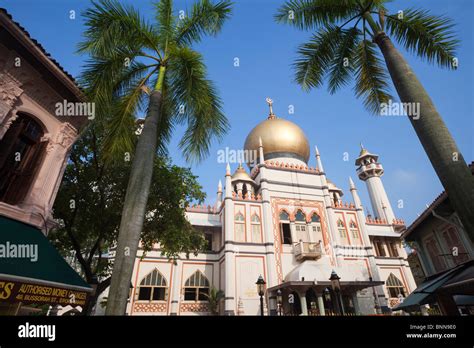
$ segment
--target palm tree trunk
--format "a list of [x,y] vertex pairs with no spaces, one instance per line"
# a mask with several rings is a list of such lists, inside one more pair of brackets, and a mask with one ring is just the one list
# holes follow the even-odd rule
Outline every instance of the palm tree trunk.
[[449,197],[450,204],[457,213],[470,239],[474,242],[474,178],[455,142],[428,94],[400,52],[396,49],[388,36],[384,32],[380,32],[375,36],[374,41],[379,47],[384,57],[389,72],[400,99],[404,103],[419,103],[419,118],[408,117],[436,172]]
[[160,113],[162,97],[161,90],[154,90],[150,95],[149,105],[142,132],[139,137],[134,156],[123,208],[114,264],[107,304],[106,315],[125,315],[127,300],[129,295],[131,278],[143,225],[151,183],[153,168],[157,145],[157,129]]

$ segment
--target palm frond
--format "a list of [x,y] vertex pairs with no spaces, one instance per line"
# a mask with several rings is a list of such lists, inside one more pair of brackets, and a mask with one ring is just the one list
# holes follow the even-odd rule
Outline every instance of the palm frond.
[[353,27],[350,29],[342,30],[340,44],[335,50],[334,58],[329,69],[329,75],[328,88],[331,94],[335,93],[339,88],[347,84],[352,76],[351,75],[354,69],[354,65],[356,48],[359,42],[359,37],[362,33],[357,27]]
[[185,157],[188,162],[199,162],[208,154],[212,139],[217,138],[219,141],[226,132],[228,128],[228,121],[222,110],[222,103],[212,82],[206,78],[206,68],[203,62],[202,56],[198,53],[187,47],[183,47],[173,51],[171,63],[168,68],[168,73],[170,77],[170,91],[172,91],[175,104],[184,107],[184,114],[177,114],[177,120],[183,122],[187,122],[187,128],[183,137],[180,142],[180,146],[183,151]]
[[188,44],[199,42],[204,35],[215,35],[220,32],[224,23],[231,16],[231,1],[225,0],[213,4],[208,0],[202,0],[194,3],[191,13],[179,22],[178,25],[176,35],[176,41],[177,45],[190,45]]
[[364,98],[364,106],[371,112],[375,114],[379,113],[381,108],[381,103],[387,103],[392,97],[388,91],[389,87],[388,83],[389,79],[382,60],[377,56],[376,45],[368,40],[361,40],[356,49],[357,51],[356,56],[355,67],[356,81],[355,90],[357,98]]
[[308,90],[312,88],[322,86],[325,74],[334,58],[336,48],[340,42],[342,33],[341,29],[332,25],[327,25],[311,38],[309,42],[301,45],[297,51],[298,57],[293,66],[295,70],[295,80],[304,90]]
[[78,44],[78,53],[88,53],[92,56],[99,57],[107,57],[114,54],[116,49],[121,49],[136,53],[144,47],[156,50],[158,44],[157,40],[157,36],[152,27],[142,18],[137,10],[130,6],[125,6],[114,0],[101,0],[92,2],[92,6],[83,13],[86,29],[84,33],[85,40]]
[[290,0],[279,8],[274,18],[278,22],[288,24],[303,30],[315,29],[320,26],[330,24],[334,24],[340,21],[348,19],[360,12],[360,8],[359,1],[355,0]]
[[409,51],[415,54],[431,63],[435,63],[442,67],[451,68],[457,68],[452,63],[459,42],[455,37],[453,21],[447,17],[431,15],[429,11],[420,9],[408,9],[403,12],[403,16],[400,20],[397,16],[387,16],[386,20],[387,30],[395,39]]
[[155,26],[158,34],[160,43],[163,48],[165,48],[170,40],[172,40],[174,34],[174,30],[176,18],[173,14],[172,0],[160,0],[155,2],[154,1],[154,5],[156,14],[156,22]]

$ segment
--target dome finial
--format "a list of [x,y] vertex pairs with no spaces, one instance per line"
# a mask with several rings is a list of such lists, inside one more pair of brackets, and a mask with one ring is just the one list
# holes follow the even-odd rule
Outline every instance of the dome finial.
[[269,114],[268,119],[272,119],[276,117],[274,113],[273,112],[273,107],[272,109],[273,104],[273,100],[267,96],[266,101],[269,106]]
[[359,156],[360,156],[364,155],[368,153],[367,149],[363,146],[362,142],[360,142],[361,151],[360,152]]

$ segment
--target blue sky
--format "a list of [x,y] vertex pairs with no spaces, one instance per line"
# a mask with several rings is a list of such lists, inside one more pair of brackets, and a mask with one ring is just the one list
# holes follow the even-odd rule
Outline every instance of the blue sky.
[[[231,128],[221,144],[214,142],[209,157],[200,164],[191,167],[208,194],[208,203],[214,203],[218,179],[224,179],[225,165],[217,162],[217,151],[226,148],[241,149],[246,136],[255,125],[266,118],[268,109],[264,98],[273,97],[275,113],[296,123],[305,131],[311,146],[310,166],[315,166],[314,145],[318,146],[327,176],[345,191],[344,201],[352,200],[348,187],[348,177],[352,176],[362,197],[363,204],[371,210],[364,183],[356,178],[354,161],[358,154],[360,141],[373,153],[378,153],[385,170],[383,181],[396,215],[410,222],[442,191],[442,187],[408,120],[403,117],[374,117],[365,110],[361,101],[354,96],[352,84],[331,96],[324,88],[305,93],[293,81],[293,71],[291,67],[297,46],[308,38],[309,34],[274,22],[273,16],[282,1],[268,0],[236,0],[233,15],[226,24],[221,34],[207,39],[195,47],[204,55],[210,77],[218,87]],[[403,51],[407,59],[432,98],[467,161],[471,162],[474,157],[473,135],[474,131],[473,94],[474,72],[472,62],[474,25],[470,16],[473,11],[473,2],[469,0],[420,0],[416,1],[402,0],[388,4],[390,12],[415,6],[429,9],[436,14],[445,14],[456,20],[456,29],[461,45],[458,51],[459,67],[458,71],[449,71],[430,65]],[[78,77],[85,58],[74,53],[84,28],[80,14],[88,5],[89,1],[63,0],[1,0],[0,4],[72,75]],[[187,167],[177,147],[183,129],[177,128],[169,148],[174,163]],[[149,19],[153,16],[151,2],[147,0],[130,1]],[[188,9],[194,1],[175,1],[175,10]],[[75,21],[68,18],[71,10],[77,12]],[[288,105],[294,105],[294,114],[288,114]],[[401,199],[405,206],[399,210],[396,202]],[[241,64],[238,68],[233,65],[236,56]],[[349,161],[344,161],[344,152],[350,153]]]

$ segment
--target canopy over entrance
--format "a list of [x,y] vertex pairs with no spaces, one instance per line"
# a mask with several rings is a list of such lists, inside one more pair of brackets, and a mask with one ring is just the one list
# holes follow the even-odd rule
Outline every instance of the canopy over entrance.
[[19,303],[40,303],[58,305],[84,306],[92,289],[67,263],[42,233],[35,227],[0,216],[0,302]]
[[[442,298],[446,298],[446,296],[464,295],[469,297],[474,296],[474,260],[470,260],[449,270],[439,273],[428,278],[401,303],[393,308],[394,311],[398,310],[413,311],[418,310],[420,305],[437,302]],[[466,297],[462,298],[466,301]]]

